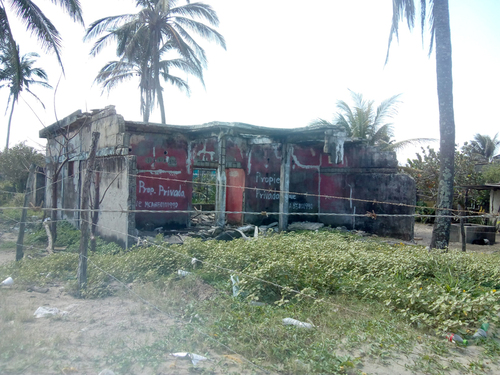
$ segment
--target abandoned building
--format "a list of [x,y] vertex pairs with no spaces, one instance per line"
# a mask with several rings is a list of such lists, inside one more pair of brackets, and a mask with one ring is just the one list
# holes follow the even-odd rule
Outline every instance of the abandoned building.
[[[240,123],[213,122],[201,125],[185,126],[150,124],[125,120],[111,107],[89,113],[76,112],[39,132],[41,137],[47,139],[47,190],[51,187],[50,179],[58,165],[62,167],[58,180],[58,215],[78,226],[82,184],[93,131],[100,133],[93,184],[91,190],[93,206],[99,209],[97,233],[104,238],[116,241],[126,247],[136,242],[137,229],[162,227],[175,228],[190,226],[190,216],[202,193],[197,187],[211,186],[209,181],[204,185],[200,178],[204,176],[217,187],[213,191],[217,225],[246,223],[260,225],[278,221],[280,229],[286,229],[288,223],[299,221],[318,221],[334,227],[340,226],[407,240],[413,239],[415,184],[411,177],[398,172],[395,152],[384,152],[361,141],[347,138],[339,126],[319,126],[291,129],[262,127]],[[47,207],[51,207],[51,194],[47,191]]]

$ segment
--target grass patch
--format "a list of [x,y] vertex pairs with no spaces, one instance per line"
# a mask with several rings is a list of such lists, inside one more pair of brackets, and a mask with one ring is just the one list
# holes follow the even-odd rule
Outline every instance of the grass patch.
[[[184,342],[183,350],[199,353],[225,352],[218,343],[207,338],[213,338],[260,365],[277,372],[294,373],[361,373],[361,366],[369,361],[392,362],[401,357],[402,368],[437,373],[457,370],[466,373],[478,373],[485,370],[490,360],[498,361],[500,347],[494,339],[494,324],[498,322],[500,277],[499,254],[453,253],[429,252],[422,247],[387,244],[329,231],[310,233],[293,233],[276,235],[252,241],[237,240],[229,242],[190,240],[183,245],[164,244],[161,237],[148,247],[135,247],[127,251],[102,251],[89,256],[88,283],[84,296],[94,298],[114,294],[119,286],[111,275],[125,283],[133,283],[133,291],[188,324],[180,331],[168,330],[168,338]],[[78,257],[76,253],[66,252],[35,260],[26,259],[0,268],[0,278],[11,276],[19,283],[45,283],[63,280],[74,289]],[[121,372],[134,371],[137,365],[158,363],[170,342],[164,336],[145,346],[127,347],[114,353],[110,360],[122,364]],[[453,330],[468,338],[484,320],[493,324],[487,341],[478,343],[483,346],[481,356],[467,364],[449,359],[464,355],[444,340],[443,333]],[[282,325],[282,319],[287,317],[311,322],[317,327],[311,331]],[[211,265],[239,271],[240,296],[233,299],[229,272]],[[193,274],[180,280],[175,272],[179,269],[188,270]],[[253,306],[250,301],[265,301],[265,306]],[[193,268],[192,257],[201,260]],[[285,286],[280,288],[262,280]],[[134,311],[131,317],[144,313]]]

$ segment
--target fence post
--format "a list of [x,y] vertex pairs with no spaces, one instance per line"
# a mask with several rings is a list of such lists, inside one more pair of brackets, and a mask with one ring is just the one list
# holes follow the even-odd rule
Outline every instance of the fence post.
[[289,193],[290,171],[290,162],[292,147],[290,144],[283,142],[282,147],[282,153],[280,173],[280,188],[279,211],[279,231],[285,231],[288,226],[289,200]]
[[81,233],[78,271],[77,272],[78,287],[79,293],[85,287],[87,280],[87,259],[88,249],[90,216],[89,207],[89,196],[92,174],[94,169],[96,152],[98,141],[100,136],[100,132],[92,132],[92,142],[86,168],[82,192],[81,207],[81,226],[80,224]]
[[221,133],[218,138],[218,152],[219,164],[217,170],[216,200],[216,225],[219,227],[224,227],[226,218],[226,175],[226,140],[225,135]]
[[34,180],[35,171],[36,165],[32,164],[29,169],[29,173],[26,185],[23,207],[19,229],[18,237],[16,247],[16,262],[22,259],[24,255],[23,246],[26,219],[30,196],[32,191],[32,187]]

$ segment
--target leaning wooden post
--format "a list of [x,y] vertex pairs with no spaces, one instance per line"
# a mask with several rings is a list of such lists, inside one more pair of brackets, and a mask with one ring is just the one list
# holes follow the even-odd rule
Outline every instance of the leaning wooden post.
[[100,132],[92,132],[92,141],[89,156],[87,160],[87,164],[82,191],[81,204],[81,222],[80,227],[81,233],[79,259],[79,264],[77,274],[78,286],[79,292],[85,287],[87,280],[87,260],[89,236],[90,212],[88,211],[89,207],[89,195],[92,175],[95,164],[95,159],[97,146],[100,135]]
[[287,143],[283,142],[282,147],[282,153],[280,173],[280,188],[279,211],[279,231],[286,231],[288,226],[289,200],[290,167],[290,161],[292,150],[292,145]]
[[32,164],[29,170],[29,175],[27,180],[22,213],[17,242],[16,249],[16,262],[22,259],[24,255],[23,249],[24,245],[23,243],[24,239],[25,225],[28,207],[33,185],[36,165]]

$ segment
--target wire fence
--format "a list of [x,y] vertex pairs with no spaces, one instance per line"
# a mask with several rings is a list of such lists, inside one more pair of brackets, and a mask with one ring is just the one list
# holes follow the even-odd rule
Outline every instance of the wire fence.
[[[404,214],[389,214],[370,212],[363,214],[357,214],[353,212],[336,213],[332,212],[279,212],[225,211],[211,210],[207,211],[199,210],[148,210],[126,209],[92,209],[84,210],[77,208],[64,208],[30,207],[36,211],[80,212],[85,211],[90,212],[132,214],[139,213],[170,214],[174,213],[191,214],[217,214],[221,213],[230,214],[262,215],[266,216],[283,214],[288,215],[368,217],[375,220],[379,217],[434,218],[439,215],[414,213]],[[138,236],[134,236],[98,222],[97,227],[101,230],[131,238],[148,246],[154,246],[190,260],[193,265],[199,264],[217,271],[226,276],[235,275],[275,287],[287,293],[292,293],[298,296],[309,299],[318,303],[326,303],[330,306],[355,314],[365,314],[359,311],[353,311],[344,306],[335,304],[331,302],[275,282],[254,276],[239,270],[228,268],[214,263],[192,258],[164,243],[160,244]],[[104,273],[145,304],[149,305],[159,312],[172,318],[172,316],[157,305],[129,288],[126,283],[115,276],[110,270],[106,270],[96,264],[91,256],[84,256],[90,266]],[[393,205],[406,208],[422,208],[417,206],[394,202],[384,202],[376,200],[361,199],[328,195],[293,192],[288,191],[284,194],[293,194],[319,198],[348,200],[352,202],[357,202]],[[237,355],[245,362],[262,372],[268,372],[264,368],[253,362],[204,331],[200,326],[195,326],[196,331],[226,350]],[[495,216],[479,213],[472,214],[467,210],[453,210],[451,215],[443,215],[450,218],[477,218],[490,219]],[[23,222],[17,220],[15,216],[8,215],[7,211],[23,209],[23,207],[3,207],[0,211],[0,217],[12,221],[17,225],[23,223],[27,224],[38,222],[41,220],[36,218]],[[147,178],[155,178],[163,181],[187,183],[195,183],[192,181],[162,177],[148,176]],[[252,187],[244,187],[243,189],[253,191],[264,191],[276,193],[282,193],[278,190]],[[38,249],[33,245],[18,244],[25,248],[42,251],[47,249]],[[76,223],[82,223],[82,218],[72,220]],[[186,324],[186,322],[174,317],[178,323]],[[195,182],[201,184],[217,185],[207,182]],[[136,178],[143,177],[139,175],[131,175]],[[55,221],[66,221],[62,218]],[[96,224],[87,221],[91,226]],[[241,189],[241,186],[233,186]]]

